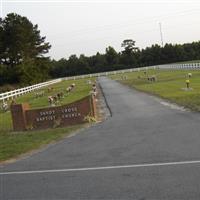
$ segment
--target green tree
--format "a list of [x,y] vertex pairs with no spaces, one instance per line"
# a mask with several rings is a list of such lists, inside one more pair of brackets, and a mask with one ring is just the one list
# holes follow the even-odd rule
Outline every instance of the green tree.
[[2,35],[3,41],[4,51],[2,55],[1,63],[13,67],[21,63],[25,60],[31,58],[31,59],[44,56],[42,55],[49,52],[50,46],[48,42],[45,42],[45,37],[41,37],[40,35],[40,31],[38,29],[38,25],[34,25],[25,17],[12,13],[7,15],[5,19],[1,21],[1,26],[3,30],[3,37]]
[[88,58],[83,54],[81,54],[79,58],[79,64],[78,64],[80,72],[83,74],[89,73],[93,72],[91,70],[91,67],[89,65]]
[[131,39],[127,39],[122,42],[121,47],[124,47],[124,49],[120,55],[120,63],[130,67],[135,67],[135,66],[137,63],[137,59],[135,59],[139,56],[136,56],[137,51],[139,50],[138,47],[135,47],[135,41],[134,41]]
[[44,42],[46,38],[41,36],[38,29],[38,25],[33,25],[27,18],[13,13],[9,13],[4,19],[0,19],[0,64],[5,66],[4,69],[4,73],[7,77],[7,83],[15,83],[20,82],[24,84],[31,84],[35,82],[42,81],[48,78],[49,68],[48,66],[50,61],[48,57],[44,57],[44,54],[48,53],[51,46],[48,42]]
[[121,45],[121,47],[124,47],[124,51],[123,52],[127,54],[131,54],[132,52],[136,52],[138,49],[138,47],[135,47],[135,41],[134,41],[131,39],[127,39],[123,41]]
[[109,65],[114,65],[118,63],[118,54],[113,47],[110,46],[106,48],[106,52],[105,57],[108,64]]
[[61,60],[55,61],[57,60],[52,60],[50,66],[50,75],[52,78],[61,77],[67,76],[67,60],[64,58],[59,59]]
[[38,79],[40,79],[40,73],[38,73],[38,70],[33,60],[29,59],[25,60],[23,60],[16,68],[16,72],[18,79],[17,81],[21,83],[21,85],[27,85],[39,82]]

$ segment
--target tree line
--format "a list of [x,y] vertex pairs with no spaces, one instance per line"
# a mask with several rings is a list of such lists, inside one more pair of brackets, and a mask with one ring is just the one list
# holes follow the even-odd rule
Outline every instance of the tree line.
[[104,54],[96,53],[96,55],[90,56],[81,55],[78,57],[75,55],[70,56],[68,59],[63,58],[57,61],[53,60],[52,62],[53,64],[50,73],[53,78],[57,77],[77,75],[81,74],[94,73],[121,69],[134,68],[156,65],[185,61],[196,60],[200,60],[200,41],[184,44],[165,44],[163,48],[157,44],[151,46],[144,49],[140,49],[135,46],[135,41],[129,39],[123,41],[121,45],[125,50],[118,52],[111,46],[107,47]]
[[28,85],[44,81],[50,78],[54,78],[84,74],[115,70],[163,64],[192,60],[200,60],[200,41],[183,44],[166,44],[162,47],[157,44],[141,49],[136,47],[134,39],[126,39],[121,43],[122,51],[118,53],[113,47],[109,46],[105,49],[105,53],[101,53],[97,52],[94,56],[86,56],[83,54],[79,56],[75,55],[72,55],[68,58],[63,58],[59,60],[50,59],[48,56],[44,56],[50,51],[51,45],[46,41],[46,38],[41,36],[37,25],[33,25],[27,18],[10,12],[4,19],[0,19],[0,85],[7,84],[15,84]]

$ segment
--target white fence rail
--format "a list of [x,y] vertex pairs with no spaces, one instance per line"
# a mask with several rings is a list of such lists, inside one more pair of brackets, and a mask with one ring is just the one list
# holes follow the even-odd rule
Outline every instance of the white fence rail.
[[31,91],[39,89],[43,87],[48,86],[52,84],[60,82],[63,79],[57,79],[53,80],[41,83],[26,87],[18,89],[3,93],[0,94],[0,101],[8,100],[21,95],[31,92]]
[[0,101],[8,100],[11,98],[13,98],[41,88],[52,84],[57,83],[63,80],[73,80],[78,79],[95,77],[112,75],[116,74],[120,74],[137,71],[143,70],[154,69],[159,69],[182,70],[200,70],[200,63],[190,63],[186,64],[168,64],[151,66],[138,68],[133,68],[129,69],[112,71],[99,73],[82,75],[69,77],[62,78],[58,79],[54,79],[54,80],[38,84],[30,86],[15,90],[7,92],[0,94]]
[[176,69],[174,70],[179,69],[184,69],[189,70],[187,69],[194,70],[200,70],[200,63],[187,63],[189,64],[185,63],[187,64],[168,64],[157,66],[161,69]]
[[189,63],[187,64],[169,64],[159,65],[144,67],[139,68],[135,68],[120,70],[105,72],[92,74],[88,74],[84,75],[76,76],[61,78],[64,80],[72,80],[84,78],[96,77],[103,76],[118,74],[120,74],[143,70],[154,69],[162,69],[179,70],[184,70],[182,69],[189,70],[200,70],[200,63]]

